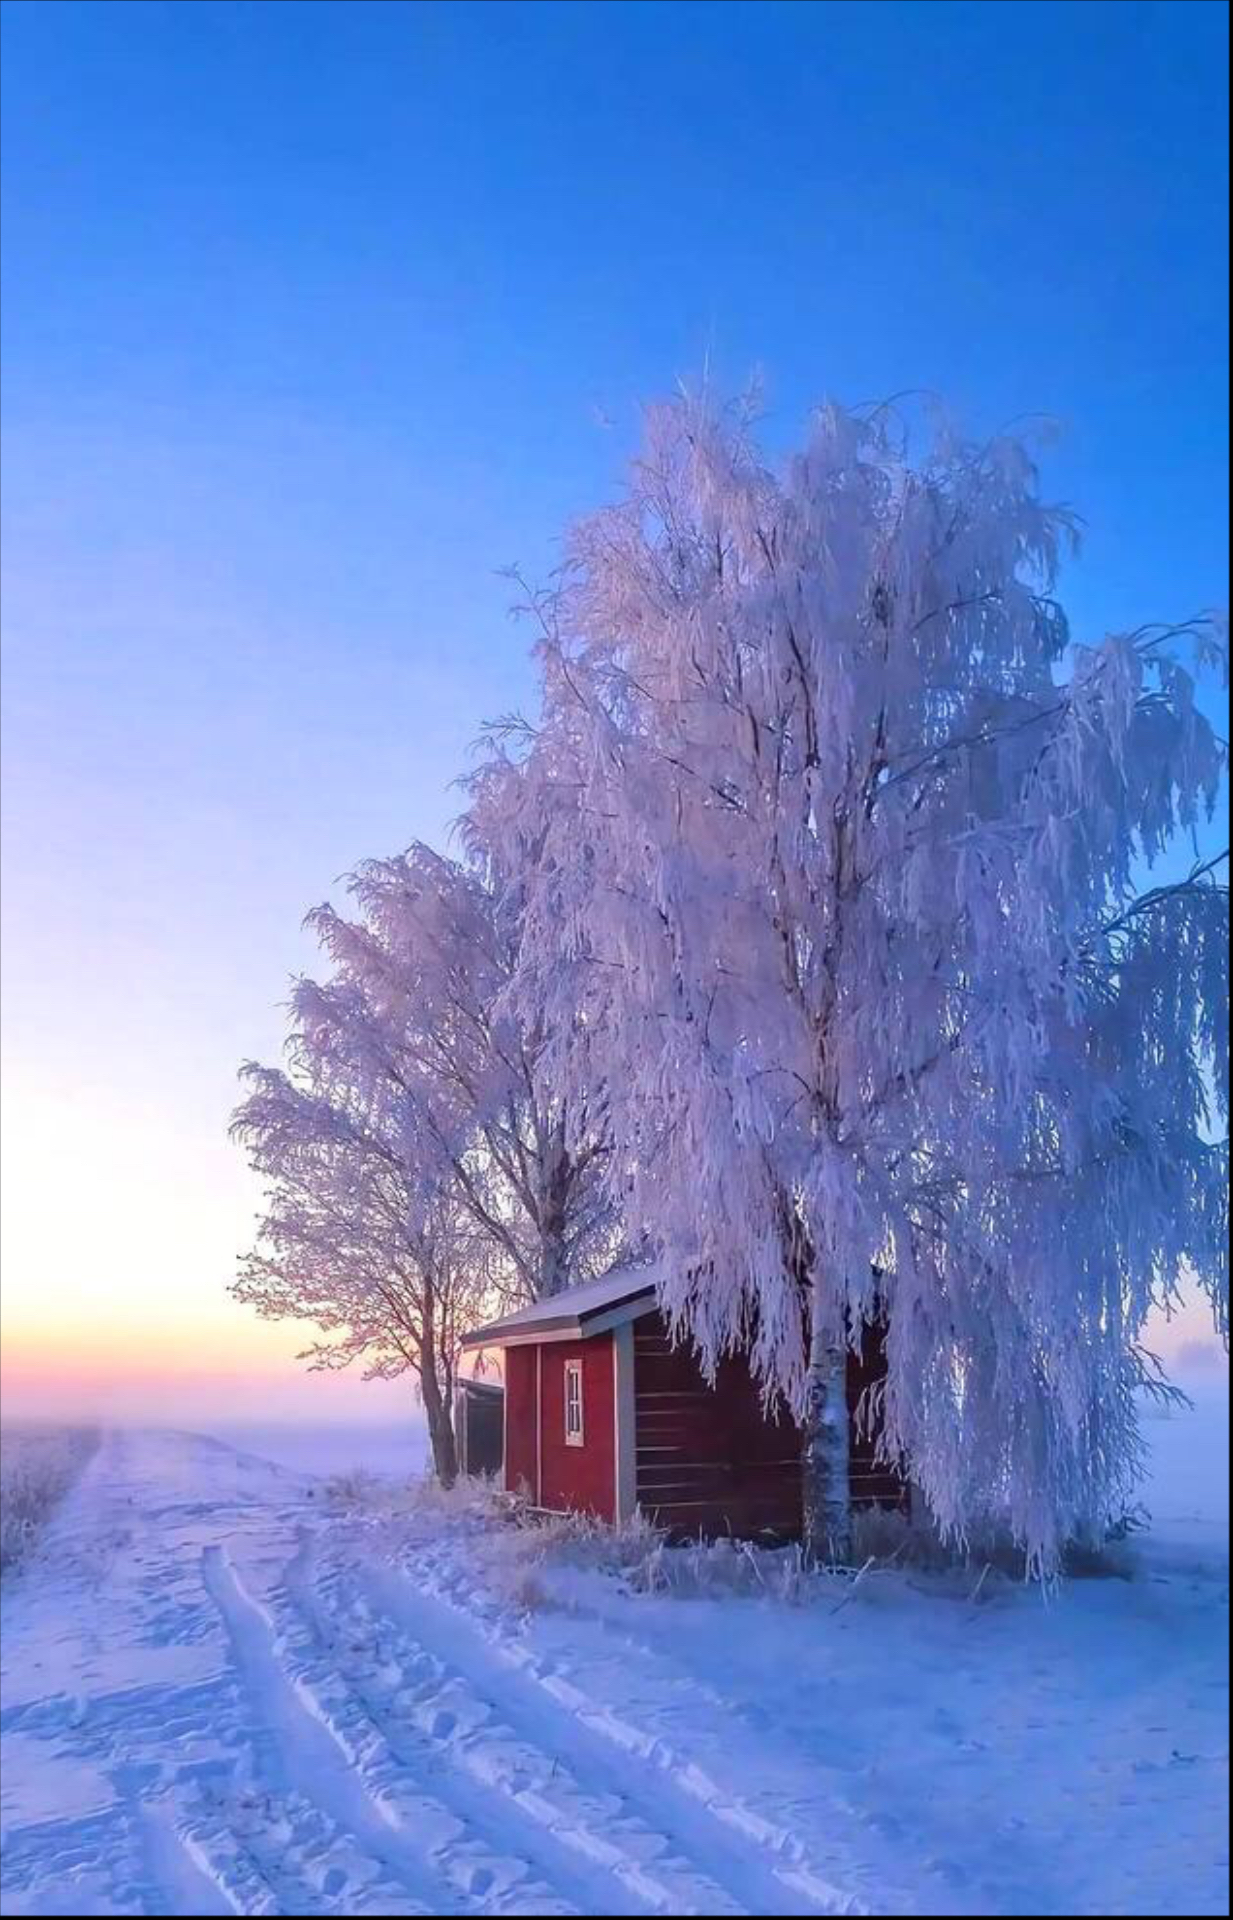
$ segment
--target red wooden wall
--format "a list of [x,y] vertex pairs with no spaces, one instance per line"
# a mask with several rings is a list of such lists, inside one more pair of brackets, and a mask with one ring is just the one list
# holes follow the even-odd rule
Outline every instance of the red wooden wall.
[[765,1418],[748,1368],[743,1361],[732,1357],[721,1363],[714,1388],[708,1385],[690,1346],[671,1346],[665,1323],[657,1313],[638,1320],[634,1327],[637,1498],[648,1518],[674,1535],[723,1534],[750,1537],[767,1530],[788,1535],[800,1530],[799,1438],[794,1424],[784,1416],[776,1423]]
[[[689,1345],[671,1346],[663,1319],[652,1313],[633,1324],[637,1500],[648,1517],[675,1537],[732,1533],[736,1537],[798,1536],[801,1523],[800,1432],[791,1417],[765,1418],[756,1385],[743,1358],[730,1357],[721,1364],[714,1388],[708,1385]],[[610,1521],[616,1512],[615,1391],[613,1337],[609,1333],[583,1341],[555,1342],[506,1349],[506,1486],[548,1509],[585,1511]],[[856,1412],[863,1395],[886,1371],[880,1330],[866,1327],[861,1353],[849,1356],[847,1387],[854,1429],[850,1468],[853,1500],[859,1505],[904,1505],[907,1491],[897,1474],[875,1461],[876,1434],[864,1437],[857,1432]],[[583,1363],[583,1445],[565,1444],[565,1364]],[[535,1444],[538,1399],[539,1447]]]
[[504,1354],[505,1410],[505,1487],[512,1492],[526,1492],[533,1501],[537,1498],[536,1395],[536,1348],[532,1346],[508,1347]]
[[[607,1521],[615,1517],[615,1488],[614,1367],[612,1335],[602,1333],[584,1341],[547,1343],[541,1347],[541,1505],[548,1509],[587,1511]],[[564,1376],[565,1362],[581,1360],[583,1369],[583,1445],[565,1445]]]
[[[672,1346],[659,1314],[639,1319],[634,1328],[638,1503],[649,1518],[675,1536],[731,1534],[742,1537],[799,1535],[801,1523],[800,1434],[795,1421],[781,1411],[778,1421],[764,1417],[757,1388],[744,1360],[733,1356],[721,1363],[713,1390],[707,1383],[690,1346]],[[854,1430],[851,1465],[853,1499],[859,1504],[902,1505],[906,1490],[897,1476],[874,1462],[875,1437],[858,1441]],[[861,1353],[848,1358],[848,1403],[853,1416],[863,1391],[886,1371],[879,1330],[868,1328]]]

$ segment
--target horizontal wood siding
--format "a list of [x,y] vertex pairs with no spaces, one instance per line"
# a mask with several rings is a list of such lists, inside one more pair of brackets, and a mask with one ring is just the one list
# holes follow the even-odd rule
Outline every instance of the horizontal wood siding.
[[691,1347],[671,1344],[662,1318],[656,1313],[636,1322],[634,1334],[638,1504],[651,1520],[675,1536],[732,1534],[750,1538],[764,1532],[791,1535],[800,1528],[799,1444],[795,1425],[783,1415],[776,1421],[765,1418],[755,1384],[744,1361],[731,1356],[720,1364],[714,1387],[707,1384]]
[[[782,1411],[777,1419],[765,1416],[757,1387],[743,1358],[730,1357],[720,1364],[714,1387],[709,1386],[689,1345],[672,1346],[661,1317],[656,1313],[637,1322],[634,1331],[637,1486],[638,1503],[650,1519],[673,1535],[797,1536],[801,1525],[800,1435],[796,1422]],[[860,1504],[903,1504],[904,1489],[897,1477],[874,1465],[874,1439],[854,1439],[851,1465],[853,1497]],[[886,1369],[876,1328],[848,1365],[848,1399],[854,1415],[861,1396]]]
[[[540,1347],[542,1371],[541,1398],[541,1505],[549,1509],[588,1512],[610,1522],[615,1516],[615,1402],[612,1334],[603,1334],[581,1341],[550,1342]],[[565,1367],[567,1362],[582,1363],[583,1440],[581,1446],[565,1444]]]
[[504,1485],[509,1492],[523,1492],[533,1501],[538,1499],[536,1440],[536,1348],[527,1346],[507,1348],[504,1357],[505,1379],[505,1446]]

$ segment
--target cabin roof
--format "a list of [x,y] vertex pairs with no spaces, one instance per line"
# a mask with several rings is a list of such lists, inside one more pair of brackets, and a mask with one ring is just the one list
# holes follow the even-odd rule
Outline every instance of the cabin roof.
[[461,1345],[469,1349],[589,1338],[655,1310],[658,1270],[653,1264],[636,1267],[624,1266],[505,1316],[466,1334]]

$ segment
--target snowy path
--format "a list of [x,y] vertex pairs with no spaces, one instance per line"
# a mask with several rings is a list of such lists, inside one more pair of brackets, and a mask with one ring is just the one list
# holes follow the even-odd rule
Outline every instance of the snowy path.
[[51,1527],[43,1555],[5,1589],[0,1677],[0,1908],[7,1913],[322,1914],[1220,1912],[1225,1679],[1218,1649],[1227,1564],[1164,1566],[1142,1583],[1087,1583],[1049,1608],[1022,1592],[979,1609],[889,1582],[838,1614],[736,1599],[684,1601],[628,1596],[610,1577],[563,1569],[550,1603],[522,1618],[481,1579],[472,1520],[412,1515],[395,1521],[330,1515],[307,1479],[202,1438],[152,1433],[109,1436]]
[[3,1644],[3,1872],[4,1912],[359,1913],[746,1912],[847,1910],[851,1889],[808,1883],[789,1861],[715,1819],[703,1803],[585,1725],[573,1710],[506,1665],[468,1615],[422,1593],[412,1579],[324,1514],[297,1477],[190,1435],[111,1435],[53,1526],[44,1558],[6,1595]]

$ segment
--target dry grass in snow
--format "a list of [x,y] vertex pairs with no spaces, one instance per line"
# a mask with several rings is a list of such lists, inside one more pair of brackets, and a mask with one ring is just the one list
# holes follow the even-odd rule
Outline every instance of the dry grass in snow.
[[30,1549],[54,1507],[68,1489],[97,1445],[98,1435],[92,1429],[14,1425],[0,1429],[0,1572],[8,1572]]

